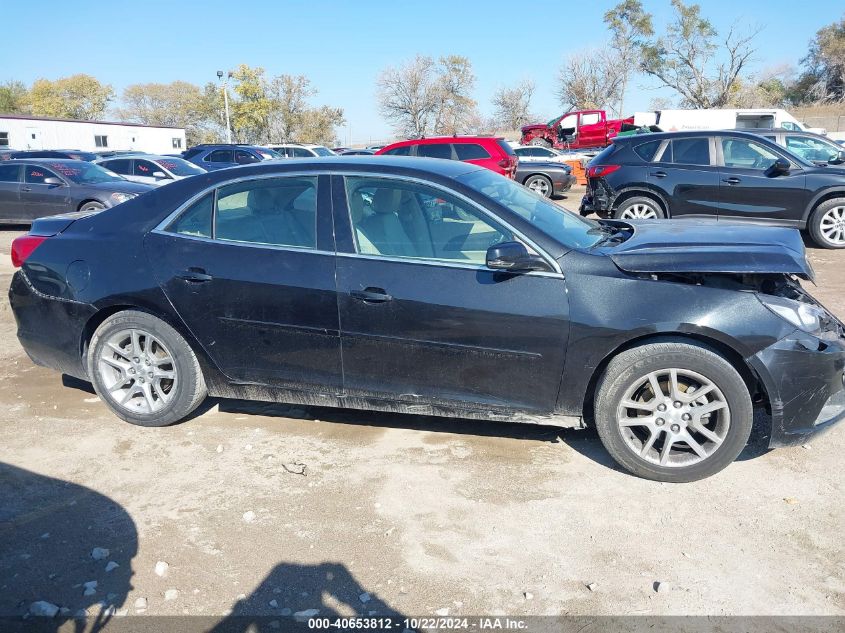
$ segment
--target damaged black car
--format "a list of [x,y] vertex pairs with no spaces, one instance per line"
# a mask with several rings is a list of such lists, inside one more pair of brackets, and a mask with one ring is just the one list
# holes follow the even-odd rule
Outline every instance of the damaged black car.
[[719,472],[738,456],[749,439],[755,407],[771,412],[770,445],[799,444],[845,417],[845,327],[801,286],[813,277],[798,230],[698,221],[593,221],[568,212],[535,193],[488,170],[459,162],[397,157],[332,158],[284,163],[265,163],[202,174],[153,191],[109,210],[43,218],[13,244],[14,278],[9,292],[21,343],[34,362],[91,382],[105,404],[120,418],[142,426],[164,426],[186,419],[207,396],[448,416],[457,428],[469,418],[595,428],[614,460],[640,477],[672,482],[693,481]]

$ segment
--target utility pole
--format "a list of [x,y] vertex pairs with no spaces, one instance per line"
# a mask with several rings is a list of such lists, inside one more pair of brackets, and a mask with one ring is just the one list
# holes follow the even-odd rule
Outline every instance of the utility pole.
[[228,80],[233,75],[229,71],[224,81],[224,72],[221,70],[217,70],[217,78],[223,82],[223,90],[225,114],[226,132],[226,142],[231,144],[231,130],[228,97]]

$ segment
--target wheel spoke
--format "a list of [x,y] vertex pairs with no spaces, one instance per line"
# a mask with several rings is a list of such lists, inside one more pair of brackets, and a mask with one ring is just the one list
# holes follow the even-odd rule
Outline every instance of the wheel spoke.
[[640,452],[640,456],[645,456],[651,449],[660,433],[659,430],[652,429],[648,438],[644,443]]
[[693,402],[711,392],[715,389],[715,385],[711,383],[692,392],[688,391],[682,394],[678,393],[678,399],[686,403]]
[[660,457],[660,465],[665,465],[668,461],[670,455],[671,449],[675,441],[669,433],[665,433],[664,443]]
[[154,377],[160,379],[171,379],[171,380],[175,378],[175,371],[161,370],[156,369],[154,372]]
[[646,402],[641,402],[630,400],[625,400],[620,404],[624,408],[640,410],[644,411],[653,412],[656,406],[652,401]]
[[695,415],[698,420],[704,415],[723,409],[727,407],[727,403],[722,401],[712,401],[707,404],[699,407],[695,407],[691,410],[693,415]]
[[137,330],[133,329],[130,332],[131,347],[130,352],[133,356],[137,356],[141,351],[140,341],[140,337]]
[[149,408],[150,413],[156,409],[150,387],[149,383],[144,383],[141,387],[141,391]]
[[154,385],[154,390],[157,395],[162,402],[165,403],[169,400],[169,396],[163,391],[161,387],[160,382],[156,382]]
[[669,385],[670,397],[674,399],[678,399],[683,396],[679,388],[677,370],[673,368],[669,370],[669,374],[670,378]]
[[123,399],[118,402],[122,405],[126,405],[139,391],[139,387],[136,383],[128,389],[125,393]]
[[130,366],[130,362],[122,362],[116,359],[104,355],[101,359],[103,362],[124,373],[128,370]]
[[122,357],[129,360],[131,356],[131,353],[126,351],[122,348],[112,342],[107,343],[107,347]]
[[724,440],[714,432],[709,429],[700,423],[697,423],[692,425],[693,430],[703,436],[708,440],[716,445],[720,445]]
[[619,425],[623,427],[642,426],[651,427],[654,422],[654,416],[644,416],[642,417],[633,417],[635,418],[626,417],[619,420]]
[[660,385],[658,380],[658,376],[656,372],[653,372],[648,375],[648,380],[652,390],[655,398],[666,396],[665,395]]
[[697,442],[688,432],[681,436],[681,440],[685,442],[699,457],[704,458],[709,457],[707,452],[702,445],[698,442]]

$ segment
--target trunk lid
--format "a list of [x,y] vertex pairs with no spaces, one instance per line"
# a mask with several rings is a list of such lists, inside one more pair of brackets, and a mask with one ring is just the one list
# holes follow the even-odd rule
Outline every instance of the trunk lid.
[[28,234],[34,236],[40,236],[49,237],[60,233],[68,228],[75,221],[97,213],[97,211],[79,211],[70,213],[44,217],[35,219],[32,224]]

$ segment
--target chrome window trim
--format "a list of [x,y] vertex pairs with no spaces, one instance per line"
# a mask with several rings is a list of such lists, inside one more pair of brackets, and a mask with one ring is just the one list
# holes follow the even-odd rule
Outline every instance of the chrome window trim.
[[[336,255],[340,257],[353,257],[440,266],[446,266],[451,263],[439,260],[408,258],[394,258],[390,256],[333,252],[299,247],[231,241],[170,232],[165,229],[176,217],[201,198],[211,192],[229,185],[252,180],[262,180],[286,177],[352,176],[393,179],[416,182],[441,190],[466,202],[511,231],[544,258],[552,266],[553,272],[531,271],[520,273],[535,276],[551,276],[563,279],[563,273],[557,261],[541,248],[506,221],[494,215],[477,203],[458,191],[447,189],[437,183],[412,176],[355,171],[327,170],[298,170],[278,173],[244,176],[228,179],[203,188],[165,217],[151,232],[184,239],[190,239],[218,243],[304,252]],[[462,264],[457,262],[449,267],[494,270],[480,264]],[[351,228],[353,225],[347,200],[347,212]],[[216,211],[216,192],[214,210]],[[214,224],[212,217],[212,229]]]

